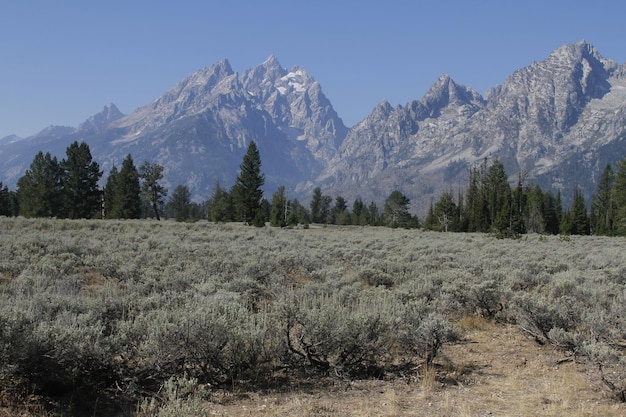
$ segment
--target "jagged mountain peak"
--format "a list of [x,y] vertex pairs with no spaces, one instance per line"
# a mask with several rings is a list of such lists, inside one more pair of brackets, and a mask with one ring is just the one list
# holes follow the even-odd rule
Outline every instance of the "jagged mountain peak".
[[268,68],[282,68],[282,67],[276,55],[275,54],[271,54],[260,66],[262,66]]
[[205,90],[207,90],[213,87],[222,80],[235,74],[228,60],[224,59],[208,67],[206,67],[195,72],[180,82],[172,89],[167,93],[175,93],[172,95],[178,95],[182,90],[199,87]]
[[209,92],[225,79],[230,78],[236,75],[227,59],[224,59],[213,64],[213,65],[200,69],[179,82],[172,88],[155,101],[152,105],[156,106],[178,100],[183,95],[202,95]]
[[431,87],[431,89],[440,86],[447,88],[447,87],[450,83],[454,84],[454,82],[450,76],[449,74],[445,73],[441,75],[440,75],[438,79],[435,81]]
[[[618,66],[615,61],[603,58],[593,45],[583,40],[576,43],[572,43],[564,45],[552,51],[544,61],[534,62],[529,66],[518,70],[509,78],[514,80],[520,74],[536,73],[532,75],[564,82],[578,82],[584,89],[584,84],[589,81],[589,77],[606,79]],[[545,76],[547,71],[548,78]]]
[[524,68],[517,70],[506,80],[504,84],[488,96],[491,107],[506,115],[510,120],[531,119],[540,127],[539,135],[546,138],[558,138],[576,123],[581,112],[592,99],[600,99],[610,91],[611,86],[608,80],[618,65],[613,61],[604,59],[591,44],[584,41],[568,44],[556,49],[543,61],[535,62]]
[[278,79],[286,74],[287,70],[282,67],[276,56],[272,54],[262,64],[255,67],[244,72],[242,78],[243,85],[253,94],[265,93],[266,94],[270,92],[276,81]]
[[289,95],[293,97],[300,95],[310,88],[316,88],[314,78],[309,75],[305,69],[295,65],[290,71],[282,67],[275,55],[271,55],[268,59],[261,64],[249,70],[245,71],[241,78],[244,86],[251,94],[260,96],[264,99],[277,92],[283,95]]
[[[237,101],[232,97],[227,96],[234,94],[241,94],[241,87],[238,76],[233,70],[228,60],[224,59],[208,67],[203,68],[195,72],[178,83],[172,88],[151,103],[122,118],[115,124],[119,127],[132,127],[130,134],[134,135],[139,131],[144,131],[145,129],[154,130],[167,123],[181,118],[198,114],[204,111],[210,106],[216,106],[227,101]],[[223,97],[229,97],[224,101]]]
[[299,94],[311,87],[318,88],[318,84],[313,77],[309,76],[305,69],[295,66],[278,80],[277,89],[283,94]]
[[271,55],[264,63],[244,72],[241,78],[241,82],[246,92],[254,98],[255,102],[283,126],[281,129],[293,140],[306,144],[307,148],[319,158],[330,158],[347,133],[347,129],[332,107],[331,103],[324,95],[318,82],[302,67],[295,66],[288,70],[282,67],[275,56]]
[[103,111],[100,113],[104,113],[110,116],[115,117],[118,115],[124,115],[121,112],[114,103],[108,103],[108,104],[104,106]]
[[353,126],[350,130],[355,131],[359,131],[363,129],[368,129],[369,126],[380,125],[382,121],[387,121],[396,110],[389,102],[387,99],[383,99],[374,107],[367,117]]
[[456,83],[448,74],[443,74],[438,79],[430,88],[424,96],[421,101],[425,108],[429,117],[438,117],[444,108],[451,105],[459,107],[464,106],[470,106],[476,109],[483,106],[484,100],[482,96],[472,89]]
[[378,105],[374,108],[373,112],[376,112],[389,113],[393,111],[393,107],[389,102],[388,100],[384,99],[377,104]]
[[120,119],[125,115],[117,108],[116,104],[110,103],[105,105],[102,111],[90,117],[84,122],[79,125],[79,130],[85,130],[103,127],[114,121]]
[[579,61],[583,59],[588,59],[590,58],[605,63],[612,62],[609,60],[604,59],[593,45],[584,40],[578,41],[580,42],[566,44],[552,51],[546,60],[549,61],[555,59],[574,61]]

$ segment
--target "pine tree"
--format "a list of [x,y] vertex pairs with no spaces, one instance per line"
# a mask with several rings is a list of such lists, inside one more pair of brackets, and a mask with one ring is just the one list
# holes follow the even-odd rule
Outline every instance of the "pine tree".
[[104,206],[104,218],[110,218],[111,216],[114,199],[115,199],[117,183],[119,174],[117,167],[114,164],[109,172],[105,186],[103,190]]
[[431,202],[429,206],[429,209],[426,216],[424,220],[423,227],[424,229],[429,230],[438,231],[439,229],[439,225],[436,218],[434,210],[434,205],[431,198]]
[[545,229],[544,208],[544,200],[543,193],[539,185],[536,185],[533,189],[527,188],[524,192],[525,217],[526,232],[531,233],[544,233]]
[[375,226],[380,225],[380,213],[378,208],[374,201],[372,201],[368,207],[369,216],[369,223],[367,223],[371,226]]
[[563,218],[565,215],[562,204],[561,192],[559,188],[556,195],[555,204],[555,210],[559,227],[559,229],[562,222],[563,222]]
[[487,187],[486,183],[487,161],[485,158],[480,167],[475,166],[470,170],[469,177],[469,183],[467,191],[465,209],[465,216],[467,224],[467,232],[487,232],[490,228],[490,223],[487,200]]
[[369,216],[369,212],[363,201],[359,197],[353,202],[352,209],[352,224],[357,225],[362,225],[360,226],[368,225],[370,221]]
[[605,235],[612,235],[614,232],[613,222],[615,214],[615,209],[612,196],[612,192],[615,181],[615,174],[609,164],[607,164],[598,182],[596,195],[593,195],[590,216],[590,221],[594,234]]
[[263,219],[263,214],[261,211],[261,201],[263,196],[263,192],[261,188],[264,184],[265,178],[261,171],[261,158],[256,144],[253,140],[249,145],[246,153],[240,166],[240,172],[233,187],[232,194],[235,211],[239,219],[250,225],[253,224],[260,226]]
[[335,199],[335,203],[333,208],[331,211],[332,215],[332,219],[331,223],[335,224],[344,225],[351,225],[351,216],[347,208],[347,203],[344,197],[338,195]]
[[288,212],[288,202],[284,185],[280,186],[277,191],[273,195],[271,203],[270,216],[270,225],[277,227],[282,227],[286,226],[287,222]]
[[572,232],[572,219],[571,212],[567,210],[562,212],[559,229],[559,233],[562,235],[570,235]]
[[98,214],[101,210],[102,200],[101,202],[102,194],[99,188],[98,183],[102,175],[98,162],[93,161],[89,147],[84,141],[79,144],[76,140],[66,149],[66,159],[62,160],[61,164],[63,193],[64,199],[64,211],[66,216],[73,219],[82,218],[92,218]]
[[614,227],[617,234],[622,235],[626,235],[626,157],[616,164],[616,169],[615,180],[612,191],[612,199],[614,203],[615,210]]
[[139,175],[130,153],[123,161],[121,169],[118,174],[115,183],[115,193],[111,208],[111,218],[134,219],[141,217],[141,191],[139,179]]
[[310,214],[312,223],[323,223],[322,212],[322,205],[323,195],[320,187],[316,187],[313,192],[313,195],[310,204]]
[[590,233],[589,219],[588,219],[585,201],[581,191],[576,187],[574,191],[572,206],[570,213],[570,233],[577,235],[589,235]]
[[13,193],[12,193],[5,184],[4,187],[0,180],[0,216],[14,216],[18,214],[15,211],[15,206]]
[[330,223],[332,219],[330,219],[330,212],[332,201],[332,196],[324,195],[319,187],[316,187],[313,192],[313,196],[310,205],[310,214],[312,223],[318,223],[323,224]]
[[146,161],[140,166],[139,173],[139,177],[143,180],[141,188],[144,202],[149,203],[151,206],[156,220],[160,220],[160,211],[162,211],[165,197],[167,194],[167,190],[159,182],[163,177],[163,166],[156,164],[151,164]]
[[260,209],[255,217],[253,221],[253,225],[257,227],[264,227],[266,223],[270,221],[270,215],[271,207],[270,203],[266,198],[262,198],[260,206]]
[[56,157],[52,157],[48,151],[45,155],[40,151],[36,155],[25,175],[20,178],[17,183],[18,188],[17,193],[19,208],[19,214],[26,217],[60,217],[62,214],[62,194],[61,169]]
[[435,219],[438,224],[437,230],[445,232],[452,231],[457,231],[459,226],[458,219],[459,218],[458,211],[458,207],[451,192],[444,192],[435,205],[434,212]]
[[306,225],[310,224],[310,218],[309,214],[304,206],[296,199],[295,199],[287,203],[290,209],[287,220],[287,224],[294,226],[299,224]]
[[167,204],[166,211],[168,215],[175,218],[179,222],[188,220],[191,216],[191,209],[192,205],[191,200],[191,194],[188,186],[184,185],[177,185],[172,194]]
[[393,228],[400,227],[410,227],[411,223],[411,216],[408,210],[410,201],[406,196],[399,191],[395,189],[386,200],[384,207],[384,213],[385,221],[388,226]]
[[459,225],[458,232],[467,232],[468,223],[467,220],[465,206],[465,202],[462,191],[459,188],[458,195],[458,221]]
[[217,182],[209,204],[209,219],[215,223],[224,222],[229,222],[234,221],[234,213],[232,195],[225,189],[220,186],[219,182]]
[[324,195],[322,198],[321,202],[321,206],[320,215],[321,216],[320,223],[327,224],[325,223],[330,223],[330,213],[332,201],[332,197],[329,195]]
[[[528,201],[527,194],[528,194],[524,188],[524,176],[521,172],[518,176],[518,181],[516,187],[511,193],[511,204],[509,230],[515,234],[526,233],[528,230],[528,215],[524,220],[525,214],[525,207],[527,207]],[[543,230],[542,216],[540,212],[538,214],[531,217],[540,223],[534,228],[534,231]],[[541,203],[538,203],[535,208],[536,209],[541,207]]]
[[511,190],[503,164],[499,160],[495,160],[489,169],[486,177],[484,183],[486,193],[490,230],[503,231],[509,229],[511,212]]
[[543,194],[543,212],[544,228],[545,232],[551,234],[555,235],[559,233],[559,227],[560,225],[559,216],[557,215],[556,200],[552,192],[549,191]]

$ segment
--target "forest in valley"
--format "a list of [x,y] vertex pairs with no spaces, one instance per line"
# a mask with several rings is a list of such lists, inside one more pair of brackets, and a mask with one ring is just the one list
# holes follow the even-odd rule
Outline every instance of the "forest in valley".
[[108,219],[169,218],[182,221],[242,222],[251,225],[291,226],[317,224],[403,227],[448,232],[481,232],[513,237],[528,233],[576,235],[626,235],[626,159],[604,169],[591,202],[587,202],[574,184],[571,206],[563,207],[561,191],[543,190],[537,185],[527,184],[523,175],[519,174],[517,183],[512,186],[500,160],[486,161],[470,168],[467,190],[447,191],[431,203],[427,215],[421,220],[411,213],[409,199],[399,190],[391,190],[382,207],[357,199],[351,204],[341,196],[325,195],[319,187],[315,188],[307,206],[296,199],[289,199],[284,186],[279,187],[269,199],[263,194],[264,177],[260,155],[255,143],[251,142],[241,164],[236,182],[230,189],[216,183],[210,200],[200,203],[193,202],[188,186],[178,184],[171,193],[162,184],[164,167],[146,161],[137,168],[130,154],[123,161],[120,169],[112,167],[102,188],[100,184],[103,174],[97,162],[93,160],[88,144],[75,142],[66,149],[66,157],[60,161],[48,153],[39,152],[24,175],[17,181],[17,191],[10,190],[0,182],[0,215],[11,216],[84,219],[99,218]]

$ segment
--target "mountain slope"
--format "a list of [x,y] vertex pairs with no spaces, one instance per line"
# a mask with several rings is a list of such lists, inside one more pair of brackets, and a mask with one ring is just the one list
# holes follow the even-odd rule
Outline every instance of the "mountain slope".
[[217,181],[228,188],[233,182],[248,143],[256,141],[261,154],[268,193],[285,184],[291,195],[307,201],[316,185],[327,194],[344,196],[349,201],[357,197],[381,203],[396,188],[413,200],[413,211],[422,212],[442,191],[466,189],[468,168],[486,158],[500,158],[514,182],[521,172],[528,182],[537,182],[545,189],[561,189],[566,200],[577,185],[589,203],[596,181],[604,166],[626,156],[626,66],[604,58],[585,40],[556,49],[544,60],[520,69],[483,96],[443,74],[421,99],[394,107],[384,100],[368,116],[348,130],[317,82],[306,70],[297,66],[287,71],[274,56],[242,74],[235,73],[226,59],[191,74],[155,100],[125,116],[112,103],[76,128],[52,126],[29,138],[8,137],[0,140],[0,179],[13,187],[39,150],[48,151],[61,158],[72,140],[85,140],[105,172],[131,152],[137,164],[147,160],[165,166],[165,185],[172,190],[178,183],[188,185],[196,201],[208,199]]
[[319,174],[348,131],[323,93],[319,84],[303,70],[296,68],[291,71],[283,69],[275,57],[270,57],[265,63],[241,76],[233,71],[228,61],[224,60],[194,73],[180,82],[154,101],[125,116],[113,105],[109,105],[99,114],[91,117],[77,128],[68,128],[58,135],[59,128],[52,127],[33,137],[20,141],[20,146],[4,146],[0,151],[3,166],[2,175],[13,184],[28,166],[36,152],[41,149],[62,157],[66,147],[74,140],[85,140],[90,146],[94,156],[106,173],[115,164],[119,165],[125,156],[130,153],[138,164],[145,160],[164,165],[165,185],[172,189],[178,184],[188,184],[195,199],[200,201],[209,197],[216,183],[229,187],[234,182],[241,160],[250,141],[256,141],[261,154],[269,191],[282,184],[295,189],[296,184]]
[[529,181],[536,181],[547,189],[560,188],[566,196],[571,194],[574,187],[580,186],[588,200],[595,189],[594,181],[607,163],[615,162],[624,156],[626,92],[624,81],[624,67],[604,58],[589,44],[583,41],[558,48],[545,60],[516,71],[503,84],[491,90],[484,99],[472,90],[456,84],[446,76],[441,77],[421,100],[393,109],[380,105],[362,122],[351,129],[338,155],[318,180],[329,189],[346,193],[348,197],[360,196],[365,199],[375,199],[380,191],[398,187],[417,202],[416,206],[423,211],[443,190],[465,189],[468,167],[486,158],[498,158],[503,162],[513,182],[521,171]]

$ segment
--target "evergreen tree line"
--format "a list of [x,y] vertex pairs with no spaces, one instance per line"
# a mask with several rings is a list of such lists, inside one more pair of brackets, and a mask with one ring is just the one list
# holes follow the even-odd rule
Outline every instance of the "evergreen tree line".
[[[409,209],[410,200],[398,191],[394,191],[387,200],[382,211],[373,201],[366,205],[361,199],[356,199],[352,204],[350,209],[345,197],[324,195],[320,187],[314,189],[312,199],[308,207],[302,204],[297,198],[289,200],[286,188],[281,185],[269,200],[262,198],[258,208],[259,215],[262,220],[261,225],[267,222],[272,226],[279,227],[315,224],[336,225],[385,226],[394,227],[413,228],[419,226],[417,217],[410,214]],[[208,219],[215,222],[229,222],[238,221],[237,211],[234,207],[234,195],[217,184],[213,195],[205,204]]]
[[94,161],[87,143],[75,142],[66,149],[66,158],[61,161],[47,153],[39,152],[24,175],[18,180],[16,193],[0,183],[0,215],[32,217],[132,219],[147,217],[159,219],[163,216],[181,221],[207,219],[216,222],[243,222],[250,225],[263,226],[268,222],[273,226],[282,226],[315,223],[345,225],[388,225],[392,227],[418,227],[417,218],[409,213],[410,200],[398,191],[391,192],[382,212],[373,201],[368,206],[358,198],[354,203],[350,212],[347,201],[341,196],[334,198],[323,194],[320,188],[315,188],[309,208],[305,207],[297,199],[289,200],[285,186],[280,186],[269,201],[264,198],[262,189],[265,179],[261,171],[261,158],[255,142],[251,142],[240,166],[240,173],[231,189],[223,188],[218,182],[210,199],[200,204],[191,201],[191,194],[187,186],[178,184],[166,203],[167,190],[160,183],[163,177],[163,166],[145,162],[137,169],[130,153],[123,161],[120,169],[113,165],[102,190],[98,185],[103,174],[98,163]]
[[410,200],[398,191],[392,192],[386,202],[382,213],[373,201],[368,206],[359,199],[355,200],[350,211],[346,200],[342,196],[332,197],[324,194],[320,188],[315,188],[308,209],[296,199],[289,199],[285,186],[280,186],[270,200],[264,199],[261,188],[264,183],[264,177],[260,170],[261,164],[260,156],[255,143],[251,143],[240,167],[240,173],[233,187],[228,190],[216,184],[212,197],[203,205],[208,219],[215,222],[226,222],[241,221],[258,226],[263,226],[267,221],[272,226],[280,227],[300,225],[307,225],[311,223],[345,225],[384,225],[409,228],[418,226],[418,219],[409,213]]
[[523,175],[519,176],[516,186],[510,187],[503,164],[498,160],[494,160],[490,166],[486,160],[479,166],[474,166],[470,171],[468,187],[464,195],[460,191],[455,199],[453,192],[444,192],[436,203],[431,204],[423,225],[425,229],[440,231],[494,233],[507,236],[529,233],[595,235],[626,235],[626,158],[617,164],[617,174],[609,164],[601,176],[589,212],[584,198],[578,187],[574,187],[572,203],[569,209],[563,209],[560,191],[555,195],[552,191],[544,192],[539,185],[525,185]]
[[98,163],[93,160],[89,146],[84,142],[80,143],[76,141],[66,148],[66,157],[60,161],[49,153],[38,152],[29,168],[17,182],[17,192],[10,191],[0,183],[0,215],[32,217],[50,217],[75,219],[84,218],[120,218],[127,219],[153,215],[158,219],[162,210],[163,200],[167,192],[160,184],[163,168],[159,165],[144,162],[138,170],[130,154],[124,159],[120,171],[113,165],[105,185],[101,190],[99,182],[103,174]]
[[[409,212],[410,200],[397,190],[389,195],[381,211],[374,202],[367,204],[357,197],[350,207],[343,196],[325,196],[319,187],[314,189],[310,204],[306,207],[296,199],[290,199],[284,186],[279,187],[270,200],[264,199],[262,188],[265,178],[261,171],[261,158],[255,142],[251,142],[240,166],[240,172],[232,188],[228,189],[217,183],[210,199],[200,204],[192,202],[188,186],[178,185],[166,203],[167,190],[160,183],[163,177],[163,166],[145,162],[137,169],[130,153],[123,161],[120,169],[113,165],[102,190],[98,185],[103,173],[93,159],[87,143],[74,142],[66,149],[66,157],[61,161],[47,153],[39,152],[24,175],[17,181],[17,191],[11,191],[0,182],[0,215],[33,217],[129,219],[147,217],[160,219],[161,215],[181,221],[204,219],[216,222],[243,222],[250,225],[262,226],[268,223],[279,227],[315,223],[321,224],[385,226],[411,228],[420,226],[418,219]],[[563,209],[560,192],[544,191],[537,185],[525,185],[521,174],[515,186],[510,186],[503,164],[498,160],[472,167],[465,193],[459,191],[456,198],[452,191],[446,192],[431,205],[422,226],[430,230],[456,232],[481,232],[512,236],[525,233],[626,235],[626,158],[616,164],[616,171],[608,164],[601,175],[589,210],[579,189],[575,187],[571,208]]]

